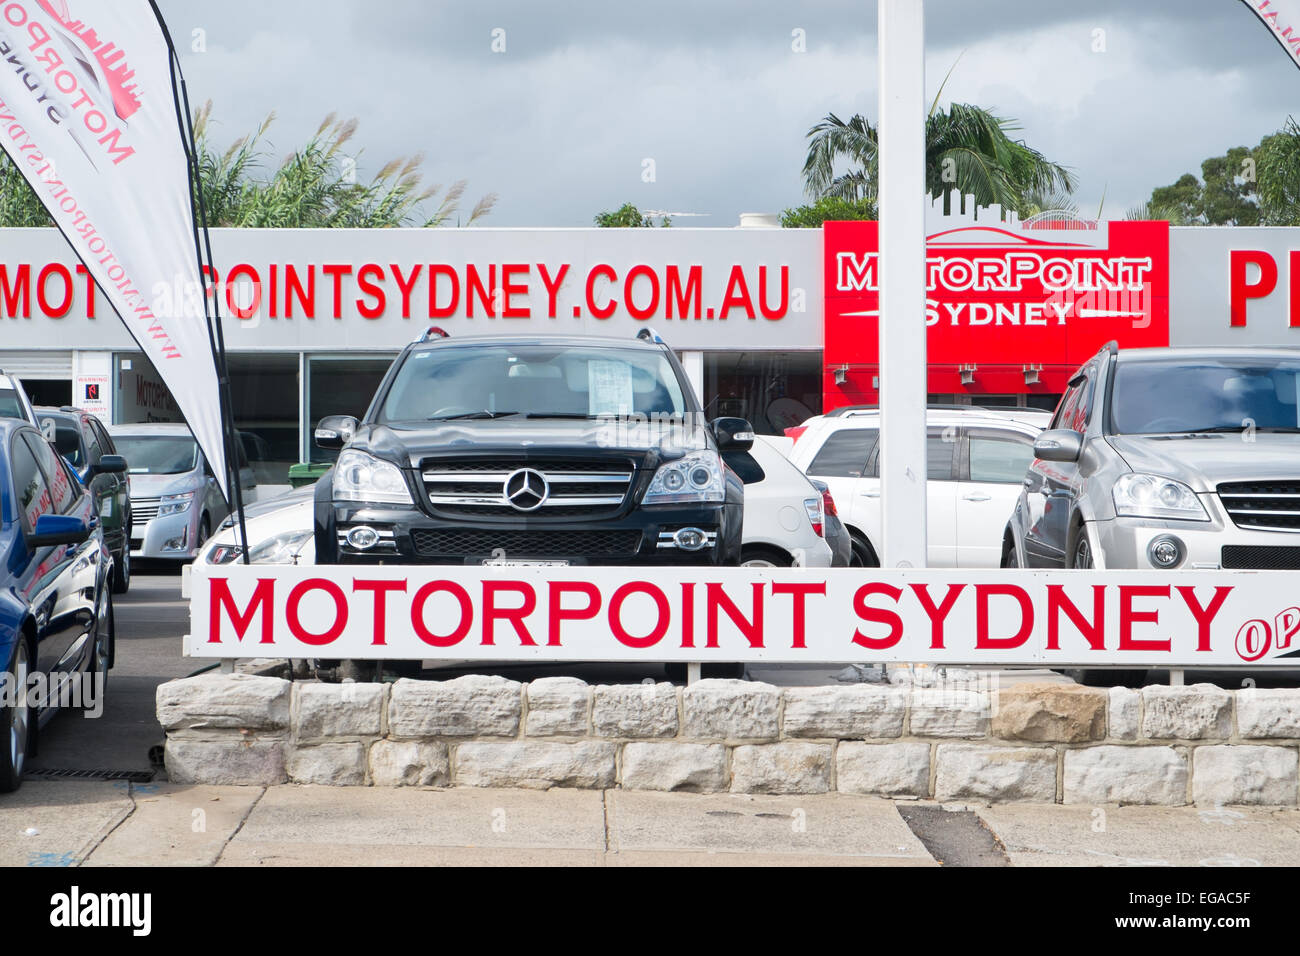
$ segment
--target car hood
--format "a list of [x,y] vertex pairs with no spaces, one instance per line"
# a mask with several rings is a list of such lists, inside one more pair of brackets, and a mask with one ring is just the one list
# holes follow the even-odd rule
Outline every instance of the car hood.
[[1257,432],[1252,435],[1233,433],[1216,433],[1204,435],[1109,436],[1108,441],[1135,472],[1145,472],[1169,477],[1188,484],[1195,492],[1213,492],[1218,484],[1226,481],[1300,479],[1300,435]]
[[577,453],[588,457],[596,450],[611,454],[622,452],[643,462],[650,452],[663,459],[673,459],[692,451],[715,447],[709,431],[699,424],[663,424],[595,420],[535,419],[504,419],[361,426],[348,446],[417,469],[424,458],[437,455],[503,453],[542,457],[560,453]]
[[171,475],[129,474],[129,495],[133,498],[153,498],[196,490],[200,485],[194,473],[184,473]]

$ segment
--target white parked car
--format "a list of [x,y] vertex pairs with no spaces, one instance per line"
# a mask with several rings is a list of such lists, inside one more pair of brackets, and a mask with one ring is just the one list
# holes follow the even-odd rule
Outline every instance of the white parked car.
[[[999,567],[1004,530],[1015,506],[1028,465],[1033,459],[1033,441],[1051,419],[1051,412],[1029,409],[992,409],[973,406],[931,406],[927,413],[928,566],[933,567]],[[794,444],[790,460],[809,476],[829,485],[840,517],[853,537],[853,565],[879,567],[882,504],[879,474],[879,409],[875,407],[846,407],[809,420]]]
[[[308,485],[289,493],[245,507],[245,524],[250,544],[250,564],[296,564],[310,565],[316,563],[313,527],[314,485]],[[242,562],[242,550],[239,546],[239,531],[233,514],[224,521],[219,531],[208,541],[197,559],[206,564],[220,565]]]
[[789,566],[798,561],[807,567],[831,567],[832,551],[826,541],[822,494],[804,474],[788,460],[768,437],[758,435],[749,451],[723,453],[726,462],[744,481],[744,514],[741,561],[743,566]]

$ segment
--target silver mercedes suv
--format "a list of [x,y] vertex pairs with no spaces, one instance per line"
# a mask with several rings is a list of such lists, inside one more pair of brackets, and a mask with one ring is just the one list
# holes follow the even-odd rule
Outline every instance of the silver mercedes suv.
[[1003,539],[1003,567],[1147,569],[1300,569],[1300,351],[1280,348],[1168,348],[1119,351],[1112,342],[1081,367],[1070,383],[1048,427],[1036,440],[1032,461]]

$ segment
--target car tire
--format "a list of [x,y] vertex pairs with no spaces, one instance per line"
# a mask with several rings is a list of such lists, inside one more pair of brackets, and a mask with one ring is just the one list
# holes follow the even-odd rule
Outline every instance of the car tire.
[[128,592],[131,580],[130,551],[130,537],[128,529],[120,557],[115,560],[112,576],[112,594],[124,594]]
[[1014,543],[1004,552],[1000,567],[1004,569],[1014,569],[1019,568],[1018,556],[1015,548]]
[[97,681],[98,686],[93,686],[83,699],[83,711],[88,712],[96,710],[98,705],[102,705],[102,695],[106,694],[108,673],[112,663],[114,630],[112,600],[106,590],[101,598],[102,606],[97,609],[91,653],[87,666],[87,674]]
[[851,536],[851,550],[850,567],[880,567],[880,561],[873,547],[865,538],[854,532]]
[[211,537],[210,520],[206,512],[201,519],[198,539],[195,543],[195,557],[201,552],[204,543]]
[[6,669],[6,678],[14,694],[13,700],[0,704],[0,792],[13,792],[20,787],[28,754],[32,751],[37,719],[30,708],[26,690],[27,678],[30,672],[29,646],[25,636],[20,632]]
[[740,567],[789,567],[793,566],[793,560],[789,554],[776,548],[758,545],[750,545],[742,548]]
[[1080,526],[1076,532],[1076,539],[1071,549],[1070,568],[1075,569],[1093,569],[1094,565],[1090,544],[1085,530]]

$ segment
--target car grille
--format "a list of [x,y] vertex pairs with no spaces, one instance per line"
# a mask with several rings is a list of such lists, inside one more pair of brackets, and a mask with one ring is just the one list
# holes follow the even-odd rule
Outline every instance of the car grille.
[[416,529],[412,533],[415,550],[420,556],[490,556],[496,551],[504,552],[505,558],[516,557],[581,558],[591,556],[630,555],[636,552],[640,544],[641,532],[635,529],[588,530]]
[[158,515],[160,498],[156,497],[149,498],[131,498],[131,510],[133,522],[143,523],[153,519]]
[[522,513],[506,499],[504,488],[508,478],[520,469],[526,467],[543,474],[550,491],[542,505],[525,513],[540,517],[575,517],[608,515],[619,511],[628,493],[635,473],[634,462],[624,459],[476,459],[467,460],[449,459],[425,459],[421,467],[426,495],[436,513],[460,516],[508,516]]
[[1267,482],[1239,482],[1220,484],[1217,490],[1224,507],[1236,525],[1245,528],[1300,532],[1300,480]]
[[1221,549],[1221,566],[1225,569],[1280,570],[1300,570],[1300,547],[1228,545]]

